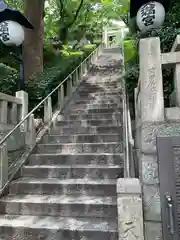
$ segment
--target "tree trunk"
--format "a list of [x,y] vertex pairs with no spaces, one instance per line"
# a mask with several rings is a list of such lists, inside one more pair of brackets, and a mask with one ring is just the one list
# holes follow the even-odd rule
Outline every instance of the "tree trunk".
[[44,12],[44,0],[25,0],[25,15],[32,24],[33,24],[34,28],[33,30],[26,30],[25,32],[24,53],[24,68],[25,80],[28,80],[32,75],[43,71],[43,47],[44,27],[44,22],[43,18]]

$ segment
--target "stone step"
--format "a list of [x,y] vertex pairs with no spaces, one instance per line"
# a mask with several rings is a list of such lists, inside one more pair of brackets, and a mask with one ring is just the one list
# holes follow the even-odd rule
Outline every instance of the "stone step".
[[114,108],[93,108],[95,109],[91,108],[85,108],[81,107],[83,108],[72,108],[68,111],[70,115],[71,114],[88,114],[99,113],[97,114],[102,113],[120,113],[118,112],[122,113],[123,109],[120,107],[116,108],[118,107]]
[[95,87],[99,88],[108,89],[106,88],[111,89],[122,88],[120,83],[116,81],[115,83],[115,81],[113,82],[103,81],[105,82],[101,81],[96,81],[98,82],[93,81],[89,82],[91,81],[85,81],[87,82],[82,82],[79,86],[79,88],[97,88]]
[[119,136],[123,136],[123,130],[122,126],[108,125],[102,125],[100,126],[79,127],[76,128],[72,127],[61,127],[55,126],[51,129],[49,131],[50,135],[64,135],[87,134],[113,134],[115,133],[121,135]]
[[76,179],[80,178],[85,179],[116,179],[122,177],[123,177],[123,168],[117,165],[108,166],[106,165],[89,165],[84,165],[54,165],[44,165],[24,166],[21,170],[21,175],[22,177],[43,178],[52,178],[65,179],[72,178]]
[[76,134],[74,135],[45,135],[42,140],[41,142],[47,144],[47,143],[51,144],[60,143],[95,143],[112,142],[118,142],[122,141],[122,137],[124,137],[117,134]]
[[100,91],[97,92],[93,91],[95,92],[91,91],[87,91],[89,90],[85,91],[84,90],[82,91],[77,91],[77,94],[81,96],[101,98],[105,97],[107,98],[120,97],[118,98],[122,97],[122,92],[120,91],[108,91],[110,92]]
[[122,93],[122,87],[121,87],[117,85],[116,86],[112,85],[105,86],[101,85],[85,84],[87,85],[82,85],[77,88],[77,92],[87,92],[102,93]]
[[83,91],[79,93],[78,91],[76,95],[80,97],[79,101],[81,99],[90,99],[94,100],[92,99],[96,100],[94,99],[99,100],[113,100],[113,99],[117,101],[118,99],[122,99],[123,95],[122,93],[107,93],[107,94],[100,92],[102,93],[94,93],[90,92],[92,93],[84,92]]
[[82,100],[80,99],[76,101],[75,104],[97,104],[101,105],[102,103],[102,105],[109,104],[117,104],[119,101],[121,104],[122,100],[120,99],[98,99],[90,100],[86,99]]
[[17,180],[12,182],[10,186],[9,192],[14,195],[21,194],[36,194],[45,195],[43,194],[52,195],[56,195],[61,194],[72,195],[77,194],[77,195],[100,196],[116,196],[116,180],[112,179],[111,180],[107,179],[105,180],[97,179],[99,180],[85,179],[60,179],[56,178],[48,179],[47,178],[43,179],[37,178],[39,179],[33,178],[20,178]]
[[105,93],[110,94],[108,93],[112,94],[110,93],[122,94],[122,88],[117,86],[104,86],[104,87],[99,85],[98,87],[98,85],[94,85],[94,86],[91,85],[87,87],[85,86],[78,87],[77,92],[78,93],[82,94],[81,93],[83,92],[88,93],[92,93],[107,94]]
[[118,119],[122,120],[123,116],[124,115],[120,112],[121,113],[99,113],[89,114],[86,113],[83,115],[73,113],[75,114],[69,114],[68,116],[64,116],[60,115],[57,117],[57,121],[66,120],[64,119],[69,120],[94,120],[107,119],[111,119],[115,120]]
[[11,195],[4,198],[0,199],[0,214],[19,215],[49,216],[72,217],[84,217],[84,216],[92,218],[92,217],[97,218],[112,218],[116,219],[117,215],[117,197],[106,197],[84,196],[80,196],[58,195],[33,195],[27,194],[29,195]]
[[72,110],[79,109],[87,110],[96,109],[122,109],[123,105],[122,101],[121,103],[116,102],[118,103],[112,104],[102,104],[104,105],[100,104],[81,104],[73,103],[71,104]]
[[68,154],[87,153],[119,153],[123,152],[123,144],[118,142],[112,142],[108,143],[75,143],[57,144],[38,144],[36,148],[36,152],[39,153],[61,153]]
[[96,80],[98,81],[93,81],[92,79],[90,80],[87,79],[86,81],[81,83],[80,86],[82,85],[85,86],[90,86],[88,85],[94,86],[94,85],[107,87],[109,86],[113,86],[111,87],[116,86],[117,86],[121,87],[121,83],[118,81],[116,80],[112,81],[108,80],[110,79],[102,81]]
[[58,240],[76,240],[74,239],[83,240],[118,240],[117,225],[117,219],[93,219],[85,217],[84,218],[62,217],[39,216],[19,215],[0,215],[0,237],[4,240]]
[[108,125],[116,125],[121,126],[121,119],[115,119],[111,118],[113,119],[100,119],[96,120],[98,119],[82,120],[70,120],[58,121],[56,122],[56,126],[70,126],[68,127],[75,126],[73,127],[79,126],[86,127],[91,126]]
[[124,160],[124,155],[122,154],[115,154],[109,153],[111,154],[105,153],[101,154],[89,153],[91,154],[86,153],[84,154],[70,154],[72,155],[66,154],[32,154],[29,159],[29,165],[60,165],[72,165],[74,164],[79,165],[83,165],[88,164],[86,165],[92,164],[101,165],[106,165],[110,166],[115,165],[123,166]]
[[105,90],[113,89],[114,90],[115,88],[115,91],[118,87],[118,89],[122,89],[121,85],[118,82],[114,83],[101,83],[103,82],[99,83],[97,82],[95,83],[89,82],[85,81],[87,82],[82,82],[78,87],[78,89],[86,89],[84,90],[90,89]]

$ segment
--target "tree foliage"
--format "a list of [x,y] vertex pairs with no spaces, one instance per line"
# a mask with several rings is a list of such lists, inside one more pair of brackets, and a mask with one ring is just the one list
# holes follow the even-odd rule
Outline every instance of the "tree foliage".
[[[102,38],[103,28],[111,19],[121,20],[121,18],[125,19],[127,12],[129,0],[30,0],[6,0],[6,3],[12,8],[20,10],[32,23],[35,27],[34,31],[27,30],[25,35],[24,50],[25,75],[26,79],[25,87],[29,94],[31,103],[36,104],[40,100],[71,71],[93,50],[96,45],[92,44],[100,42]],[[0,43],[0,64],[3,63],[0,67],[1,80],[0,83],[0,91],[10,94],[14,94],[17,89],[19,78],[19,65],[8,53],[12,51],[18,53],[17,48],[13,48],[7,47]],[[92,43],[86,47],[81,46],[81,39],[86,39]],[[72,49],[68,46],[71,42],[75,42]]]

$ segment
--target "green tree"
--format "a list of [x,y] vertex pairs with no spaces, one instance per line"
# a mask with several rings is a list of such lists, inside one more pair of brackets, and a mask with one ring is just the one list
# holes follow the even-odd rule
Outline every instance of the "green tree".
[[38,73],[43,71],[43,49],[44,29],[44,23],[43,19],[44,13],[44,7],[45,1],[43,0],[30,0],[32,1],[26,0],[25,2],[25,6],[24,11],[25,15],[33,25],[35,29],[31,30],[26,30],[24,46],[24,59],[25,75],[25,79],[27,79],[34,74]]

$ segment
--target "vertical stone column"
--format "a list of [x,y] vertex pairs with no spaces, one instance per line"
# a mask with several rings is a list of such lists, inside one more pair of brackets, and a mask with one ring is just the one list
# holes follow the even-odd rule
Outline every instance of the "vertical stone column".
[[159,38],[148,38],[140,40],[139,52],[140,58],[140,104],[141,118],[139,124],[137,124],[136,133],[138,133],[138,147],[140,180],[142,184],[143,207],[144,221],[144,228],[145,240],[153,240],[157,239],[160,240],[162,236],[161,225],[161,213],[159,189],[158,169],[156,147],[156,137],[162,134],[166,134],[166,130],[167,126],[164,125],[164,108],[163,85],[162,73],[161,58],[160,42]]
[[162,70],[161,61],[160,38],[147,38],[140,40],[139,50],[140,64],[140,76],[141,80],[140,84],[141,94],[141,118],[143,122],[160,122],[164,121],[164,102],[163,93]]
[[130,178],[127,178],[123,179],[118,179],[117,184],[117,192],[118,196],[117,200],[118,208],[118,224],[119,240],[132,240],[136,239],[140,240],[144,240],[143,221],[142,203],[141,194],[141,186],[139,180],[140,179]]
[[8,124],[7,123],[8,109],[8,102],[4,100],[1,100],[0,103],[0,123]]
[[[175,101],[175,105],[178,107],[180,107],[180,65],[178,62],[175,66],[174,71],[174,85]],[[179,34],[176,38],[176,39],[171,50],[171,52],[175,52],[180,51],[180,36]]]
[[[21,113],[20,113],[21,115],[19,119],[22,120],[28,113],[28,93],[27,93],[24,91],[20,91],[16,92],[16,97],[21,99],[22,100]],[[27,121],[25,121],[23,125],[22,123],[23,128],[25,129],[23,129],[26,133],[27,129]]]

